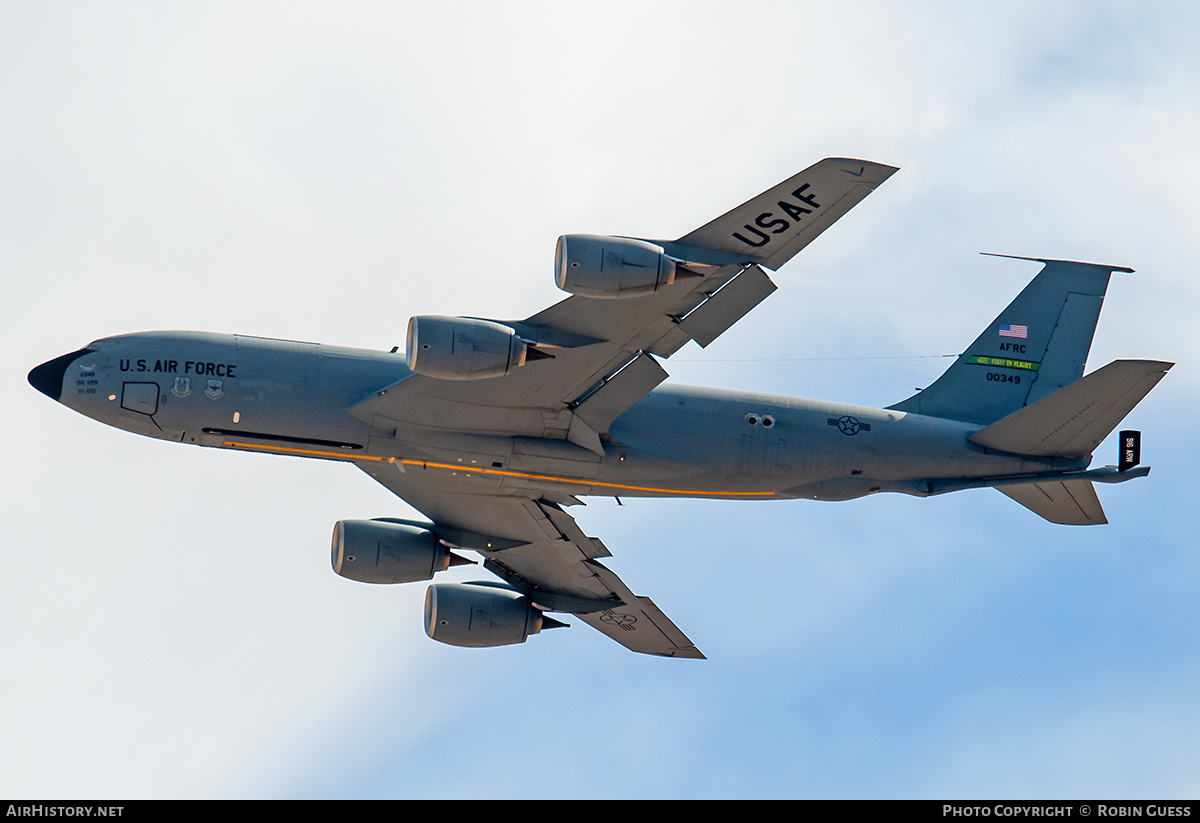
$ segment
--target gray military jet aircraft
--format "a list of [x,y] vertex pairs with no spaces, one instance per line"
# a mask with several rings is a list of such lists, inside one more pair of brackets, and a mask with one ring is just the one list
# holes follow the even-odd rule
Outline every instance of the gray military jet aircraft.
[[1122,432],[1119,465],[1089,470],[1093,451],[1174,364],[1121,360],[1082,376],[1110,274],[1127,268],[1052,259],[937,381],[911,397],[884,409],[662,384],[667,375],[660,363],[690,341],[706,346],[777,288],[766,271],[777,269],[895,172],[894,167],[851,159],[826,159],[674,242],[571,234],[558,239],[556,283],[573,296],[520,322],[420,315],[410,320],[404,355],[250,336],[189,332],[138,333],[105,338],[33,368],[28,381],[40,391],[88,417],[147,436],[197,445],[352,462],[429,518],[338,521],[333,530],[332,563],[338,575],[369,583],[414,582],[468,560],[451,550],[470,550],[502,581],[430,585],[425,602],[426,631],[436,641],[475,647],[518,643],[558,622],[545,613],[570,613],[634,651],[672,657],[704,657],[649,598],[638,596],[599,560],[611,554],[601,540],[586,536],[566,509],[586,496],[844,500],[886,491],[922,496],[992,486],[1053,523],[1106,523],[1094,486],[1144,476],[1137,432]]

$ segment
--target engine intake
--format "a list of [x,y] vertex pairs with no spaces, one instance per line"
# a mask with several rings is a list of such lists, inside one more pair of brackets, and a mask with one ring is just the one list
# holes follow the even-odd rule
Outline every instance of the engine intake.
[[648,294],[673,283],[677,274],[676,260],[666,255],[663,248],[652,243],[635,239],[589,235],[564,235],[559,238],[556,247],[556,282],[559,288],[576,295],[604,299],[617,299]]
[[445,380],[470,380],[503,376],[526,361],[529,347],[512,328],[490,321],[469,318],[434,316],[415,316],[410,319],[407,334],[406,362],[409,369],[417,374]]
[[543,615],[523,594],[500,583],[482,582],[431,584],[427,590],[425,604],[425,629],[429,637],[440,642],[461,647],[487,647],[523,643],[529,635],[540,633],[542,628],[563,625]]
[[447,569],[457,558],[428,530],[416,526],[383,521],[343,520],[335,524],[332,537],[331,560],[333,570],[341,576],[361,582],[379,584],[405,583],[431,579],[436,572]]

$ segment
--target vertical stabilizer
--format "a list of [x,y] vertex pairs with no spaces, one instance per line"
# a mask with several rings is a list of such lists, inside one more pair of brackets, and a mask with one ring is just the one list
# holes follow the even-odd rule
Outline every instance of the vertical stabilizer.
[[888,408],[984,425],[988,425],[1078,380],[1083,373],[1111,272],[1133,272],[1129,268],[1071,261],[1016,257],[1045,264],[1033,281],[1010,303],[941,377],[925,390]]

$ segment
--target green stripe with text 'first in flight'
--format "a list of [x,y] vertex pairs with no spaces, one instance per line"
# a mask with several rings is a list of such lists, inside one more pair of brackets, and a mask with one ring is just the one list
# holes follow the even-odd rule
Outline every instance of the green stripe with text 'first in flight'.
[[972,364],[1032,371],[1038,371],[1040,364],[1039,362],[1024,361],[998,357],[973,355],[968,357],[967,363]]

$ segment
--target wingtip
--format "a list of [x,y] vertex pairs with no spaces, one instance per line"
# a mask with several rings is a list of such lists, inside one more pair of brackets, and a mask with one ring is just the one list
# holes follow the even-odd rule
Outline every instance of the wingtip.
[[841,157],[827,157],[826,161],[845,163],[859,165],[865,165],[894,171],[900,169],[898,167],[882,163],[861,158]]
[[869,180],[876,184],[884,182],[897,171],[899,167],[864,159],[843,157],[826,157],[824,162],[846,164],[852,167],[857,165],[861,169],[855,172],[852,168],[844,169],[848,173],[857,176],[863,176],[867,169],[871,170]]

